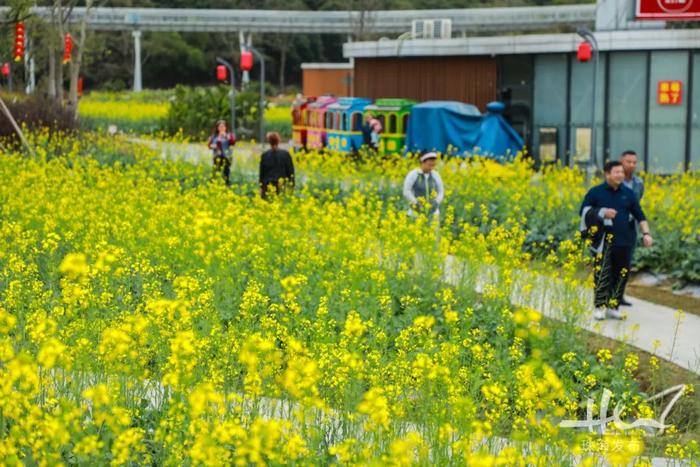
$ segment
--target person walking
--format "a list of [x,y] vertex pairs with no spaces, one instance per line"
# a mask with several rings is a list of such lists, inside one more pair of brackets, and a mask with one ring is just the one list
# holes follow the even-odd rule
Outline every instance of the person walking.
[[625,176],[623,181],[624,185],[633,191],[640,202],[644,194],[644,182],[642,178],[636,175],[636,171],[638,163],[638,157],[636,152],[632,150],[627,150],[622,153],[620,160],[622,164]]
[[589,190],[586,194],[580,209],[582,227],[589,233],[594,233],[592,247],[595,252],[594,273],[595,293],[594,306],[594,318],[599,321],[609,317],[615,319],[623,319],[619,306],[631,264],[632,249],[637,237],[634,220],[638,221],[643,234],[644,247],[651,247],[653,242],[648,222],[633,191],[623,184],[625,174],[621,161],[607,161],[604,167],[605,181]]
[[261,155],[259,174],[259,180],[262,198],[266,200],[270,193],[275,194],[281,193],[289,190],[293,190],[295,182],[295,172],[292,158],[288,151],[279,148],[280,140],[279,134],[275,132],[270,132],[265,136],[271,148]]
[[[623,184],[633,191],[641,205],[641,200],[644,194],[644,182],[642,178],[635,174],[637,166],[638,160],[636,152],[632,150],[627,150],[622,153],[620,160],[622,164],[625,176]],[[625,298],[624,294],[625,290],[623,289],[621,298],[620,305],[625,306],[631,306],[632,304]],[[636,238],[631,253],[633,259],[637,243]],[[635,230],[638,234],[638,227],[635,220]],[[627,281],[625,281],[624,288],[626,288]]]
[[380,134],[382,130],[382,123],[372,115],[369,113],[366,117],[365,123],[362,128],[363,139],[363,143],[372,153],[376,153],[379,148]]
[[405,178],[403,186],[403,195],[409,205],[408,212],[409,216],[414,216],[419,213],[423,213],[427,214],[429,218],[439,218],[439,207],[444,198],[444,184],[439,174],[435,169],[437,161],[437,155],[434,151],[423,154],[420,158],[420,167],[409,172]]
[[208,140],[208,146],[212,151],[213,157],[214,175],[221,173],[227,186],[230,185],[230,171],[232,160],[232,148],[236,141],[234,134],[228,131],[226,121],[220,120],[216,122],[214,131]]

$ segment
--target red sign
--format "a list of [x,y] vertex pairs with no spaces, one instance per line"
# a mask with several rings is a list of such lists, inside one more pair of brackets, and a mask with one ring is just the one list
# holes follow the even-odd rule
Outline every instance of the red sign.
[[682,81],[676,80],[660,80],[657,85],[657,103],[660,105],[680,105],[682,102]]
[[700,0],[637,0],[636,19],[641,20],[700,20]]

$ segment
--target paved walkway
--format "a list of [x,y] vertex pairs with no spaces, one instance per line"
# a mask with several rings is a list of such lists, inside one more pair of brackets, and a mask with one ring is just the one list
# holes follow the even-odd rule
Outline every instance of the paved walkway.
[[[578,301],[583,308],[583,314],[590,318],[577,319],[577,325],[597,334],[626,343],[672,362],[688,370],[700,374],[700,317],[692,314],[678,313],[677,310],[632,297],[628,297],[633,306],[621,308],[627,315],[627,319],[622,321],[614,320],[594,321],[592,317],[592,307],[593,299],[592,290],[580,288],[574,291],[565,289],[561,284],[549,278],[525,271],[515,284],[512,299],[513,303],[534,308],[548,317],[563,320],[572,319],[572,310],[562,310],[560,303],[571,303],[572,293],[578,296]],[[164,158],[182,159],[195,163],[210,163],[209,152],[204,144],[189,144],[163,143],[150,140],[135,140],[156,149],[160,148]],[[252,171],[254,167],[254,155],[260,151],[260,146],[241,144],[236,146],[236,158],[242,166],[244,172]],[[486,277],[494,272],[482,271],[477,290],[490,281]],[[526,284],[536,286],[534,291],[529,291],[526,296],[521,292]],[[452,274],[447,273],[449,281]],[[447,264],[446,271],[451,269]]]
[[[676,310],[640,299],[628,296],[628,300],[632,303],[633,307],[622,307],[628,316],[625,321],[608,320],[598,323],[591,320],[585,323],[585,328],[607,337],[628,342],[636,347],[659,356],[695,373],[700,374],[700,317],[693,314],[680,312]],[[591,292],[589,300],[593,301]]]
[[[572,321],[578,326],[597,334],[623,342],[658,356],[694,373],[700,374],[700,317],[694,314],[686,313],[640,299],[628,296],[632,306],[620,308],[628,316],[623,320],[611,320],[597,321],[593,319],[593,290],[582,287],[571,288],[552,278],[529,271],[521,271],[515,279],[511,299],[512,303],[522,306],[527,306],[539,311],[548,317],[564,321]],[[492,268],[483,268],[478,275],[475,287],[480,292],[486,284],[498,282]],[[451,257],[446,264],[446,280],[451,281],[457,280],[451,272],[456,270],[449,264],[455,260]],[[576,310],[561,308],[576,303],[580,307]]]

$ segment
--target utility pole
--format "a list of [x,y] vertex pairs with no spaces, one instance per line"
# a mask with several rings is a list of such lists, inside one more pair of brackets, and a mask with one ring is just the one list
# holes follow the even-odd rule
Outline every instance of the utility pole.
[[229,95],[230,99],[231,113],[231,127],[230,125],[231,132],[236,133],[236,114],[235,91],[235,80],[234,69],[231,63],[220,57],[216,58],[217,63],[226,67],[228,71],[230,77],[230,81],[231,89]]
[[253,47],[249,45],[248,48],[257,57],[260,62],[261,68],[260,79],[259,112],[259,134],[260,142],[264,147],[264,120],[265,98],[265,61],[264,57],[258,50]]
[[591,138],[591,155],[588,170],[588,176],[592,176],[592,172],[596,171],[597,165],[597,127],[596,120],[597,86],[599,55],[599,47],[596,38],[588,28],[582,27],[577,30],[577,34],[590,44],[593,50],[593,68],[592,91],[592,97]]
[[133,91],[138,92],[142,91],[142,81],[141,58],[141,31],[137,29],[131,32],[134,39],[134,74]]

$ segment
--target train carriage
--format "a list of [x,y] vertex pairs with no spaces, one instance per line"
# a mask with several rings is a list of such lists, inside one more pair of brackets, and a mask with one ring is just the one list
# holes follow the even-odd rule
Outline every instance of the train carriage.
[[366,106],[364,110],[365,119],[369,114],[378,119],[382,124],[383,129],[380,134],[379,151],[382,154],[392,154],[401,152],[405,144],[406,132],[412,107],[416,104],[416,101],[408,99],[389,98],[377,99],[374,104]]
[[292,113],[292,136],[295,147],[299,148],[306,149],[307,145],[307,128],[308,114],[307,109],[309,105],[318,99],[315,97],[306,97],[298,103],[293,106]]
[[328,148],[335,151],[352,152],[359,150],[363,143],[362,127],[363,123],[362,117],[364,108],[373,102],[367,98],[346,97],[331,105],[327,109],[325,115]]
[[307,147],[314,149],[323,149],[327,144],[327,138],[325,124],[325,115],[328,107],[337,102],[337,98],[329,96],[319,96],[315,102],[309,104],[306,109],[307,121]]
[[431,101],[419,103],[413,100],[392,98],[379,99],[372,105],[371,100],[362,98],[337,98],[330,96],[320,96],[313,102],[311,98],[298,104],[293,111],[295,146],[315,149],[329,149],[341,152],[356,152],[363,144],[363,126],[369,114],[382,123],[378,150],[380,154],[413,153],[428,150],[435,150],[445,154],[467,157],[475,154],[504,161],[512,159],[523,147],[522,138],[503,117],[503,104],[494,102],[487,105],[487,114],[482,114],[474,105],[449,101]]

